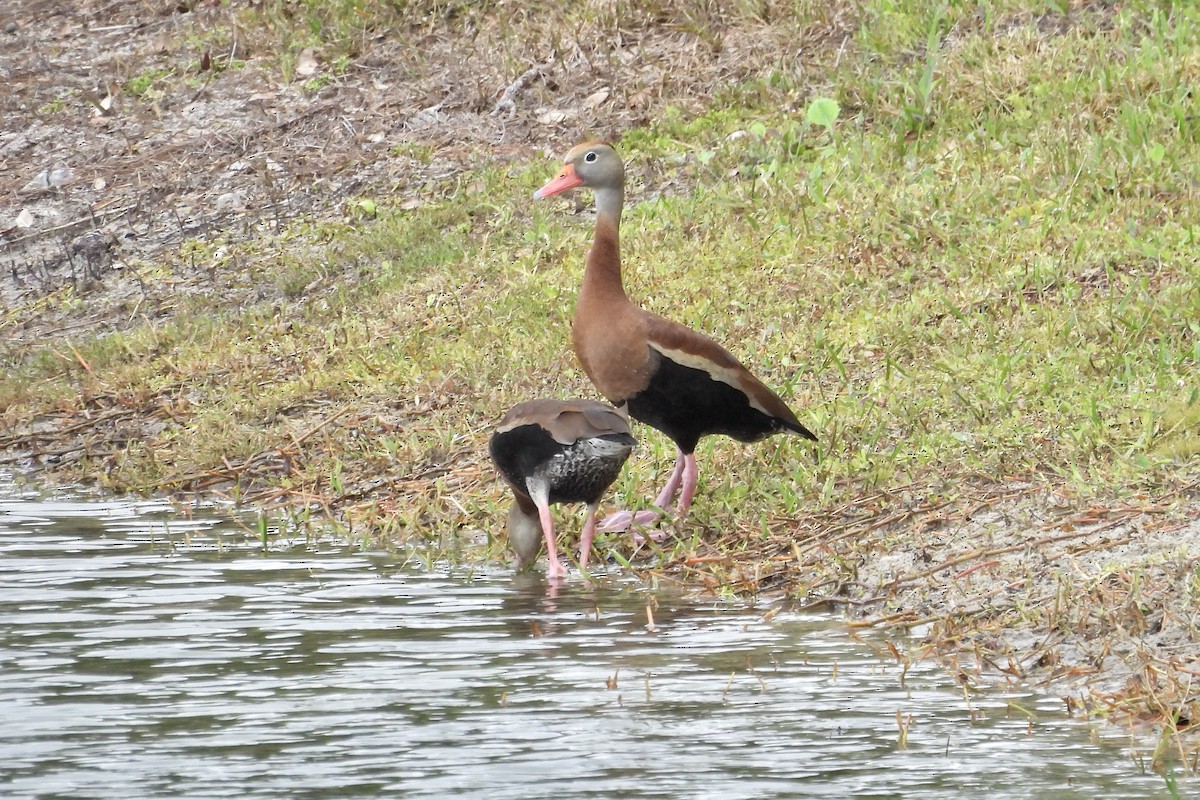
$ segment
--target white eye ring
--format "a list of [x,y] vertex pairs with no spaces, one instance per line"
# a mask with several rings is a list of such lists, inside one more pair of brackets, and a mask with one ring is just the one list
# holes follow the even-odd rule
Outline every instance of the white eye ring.
[[589,151],[585,156],[585,161],[589,163],[597,161],[597,154],[593,151]]

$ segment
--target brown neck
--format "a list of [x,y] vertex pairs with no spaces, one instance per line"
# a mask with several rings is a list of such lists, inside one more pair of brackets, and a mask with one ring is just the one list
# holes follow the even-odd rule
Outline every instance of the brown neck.
[[608,209],[600,209],[596,222],[593,245],[588,255],[581,291],[581,299],[585,297],[590,301],[602,298],[614,298],[627,299],[622,284],[619,237],[619,208],[615,215]]

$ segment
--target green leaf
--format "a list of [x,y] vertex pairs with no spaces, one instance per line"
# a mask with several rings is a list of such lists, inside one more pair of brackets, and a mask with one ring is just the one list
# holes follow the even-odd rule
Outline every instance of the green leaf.
[[814,99],[809,105],[806,114],[807,121],[811,124],[823,127],[830,131],[840,112],[840,106],[834,99],[822,97]]

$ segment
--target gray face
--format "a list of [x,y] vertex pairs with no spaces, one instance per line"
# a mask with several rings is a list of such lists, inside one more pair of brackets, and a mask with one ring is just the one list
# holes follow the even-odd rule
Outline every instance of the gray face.
[[592,188],[616,188],[623,187],[624,179],[624,169],[620,158],[612,148],[605,144],[594,143],[577,147],[568,154],[568,161],[573,167],[577,175],[583,182],[584,186]]
[[536,516],[526,516],[515,503],[510,511],[507,525],[508,541],[515,554],[518,568],[522,568],[531,565],[536,561],[542,546],[542,533],[539,522]]

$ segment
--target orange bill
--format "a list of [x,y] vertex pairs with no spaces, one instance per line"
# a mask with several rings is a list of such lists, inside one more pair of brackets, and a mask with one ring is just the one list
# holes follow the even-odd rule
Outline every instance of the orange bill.
[[574,167],[570,164],[565,164],[557,176],[533,194],[535,199],[541,199],[552,196],[581,185],[583,181],[575,172]]

